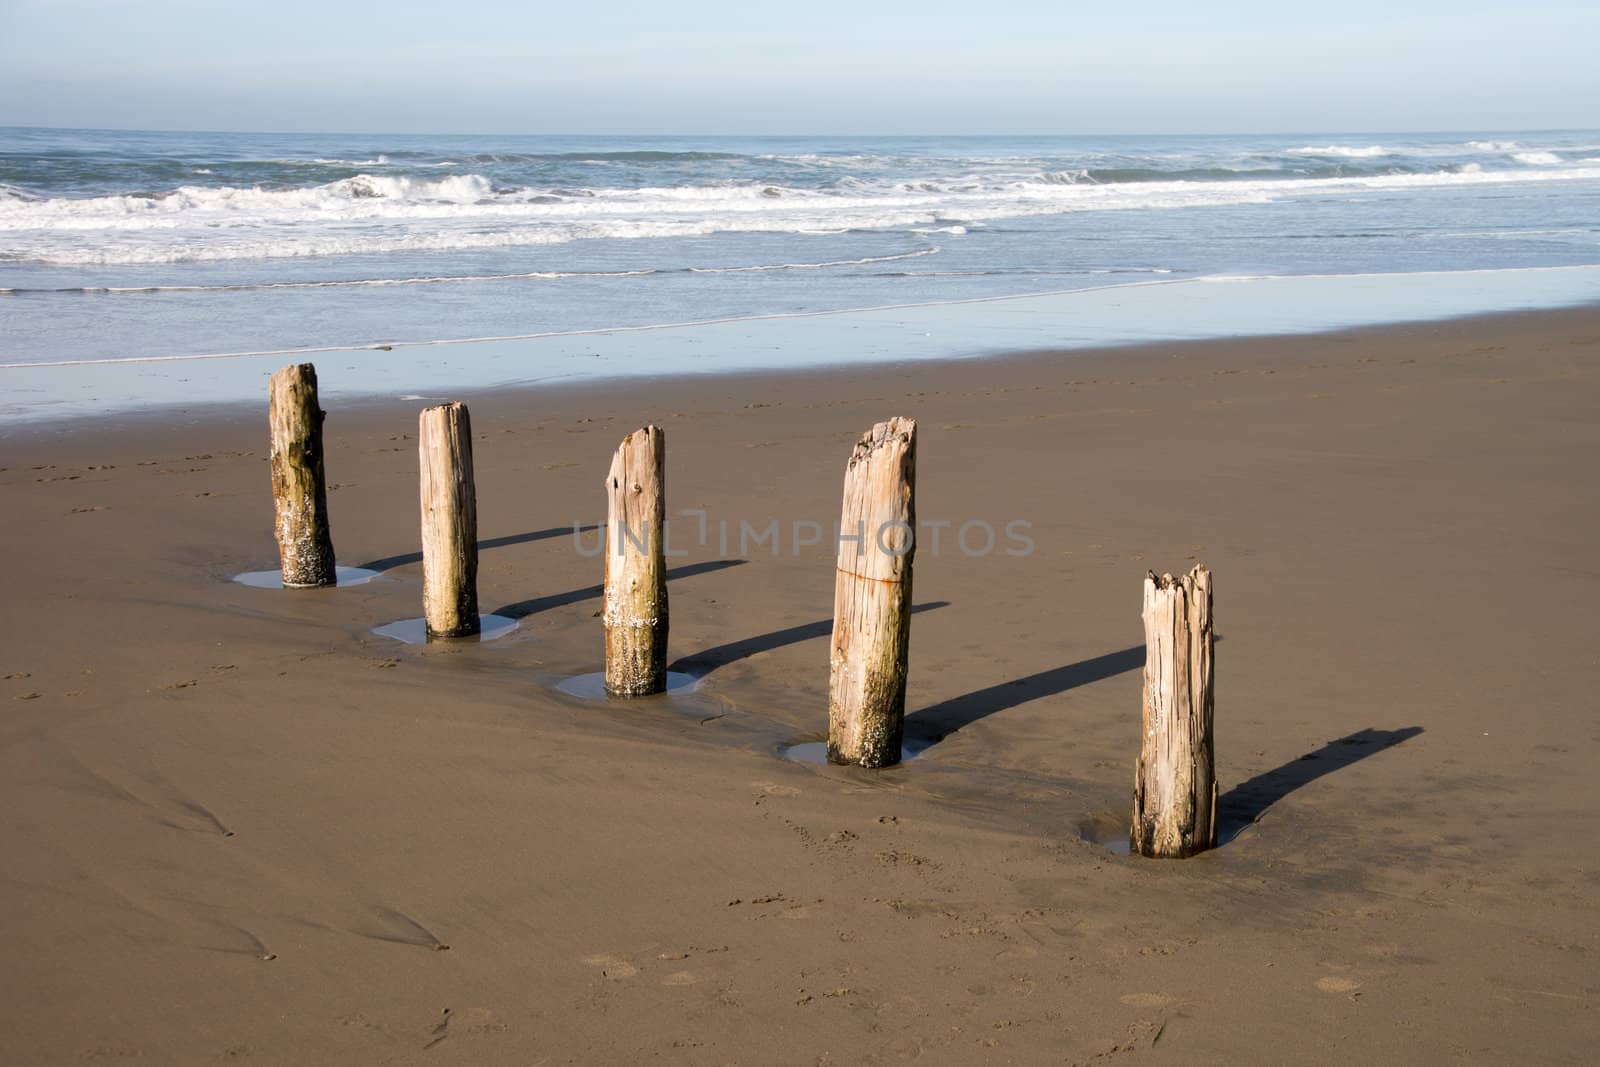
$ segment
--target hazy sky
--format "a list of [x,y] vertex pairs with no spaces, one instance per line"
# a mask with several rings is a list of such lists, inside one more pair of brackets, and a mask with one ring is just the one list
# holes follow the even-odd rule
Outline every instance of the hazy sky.
[[529,133],[1038,133],[1360,131],[1600,127],[1600,3],[1340,0],[1317,6],[1252,0],[1097,2],[1002,0],[801,0],[777,4],[691,0],[413,2],[407,0],[0,0],[0,124],[177,129]]

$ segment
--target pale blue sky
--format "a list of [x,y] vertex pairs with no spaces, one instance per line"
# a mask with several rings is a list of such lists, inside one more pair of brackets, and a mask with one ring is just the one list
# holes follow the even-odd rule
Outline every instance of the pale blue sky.
[[1600,3],[1336,0],[1320,7],[1251,0],[1099,2],[792,0],[781,5],[700,0],[421,3],[402,0],[0,0],[0,124],[176,129],[527,133],[1142,133],[1577,128],[1600,127]]

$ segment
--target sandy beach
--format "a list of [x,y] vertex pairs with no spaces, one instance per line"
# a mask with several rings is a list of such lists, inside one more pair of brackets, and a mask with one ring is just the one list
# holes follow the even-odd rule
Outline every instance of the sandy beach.
[[[420,613],[415,401],[329,404],[326,459],[338,562],[382,572],[370,583],[314,592],[246,588],[231,576],[274,567],[264,404],[11,429],[0,462],[6,609],[0,617],[0,902],[8,949],[0,966],[0,1060],[23,1065],[130,1059],[151,1063],[710,1064],[1494,1061],[1587,1062],[1600,1038],[1594,614],[1600,391],[1600,307],[1331,333],[836,370],[629,381],[463,395],[475,420],[483,608],[519,620],[494,642],[407,645],[370,631]],[[796,523],[832,524],[851,442],[895,414],[919,420],[918,515],[951,526],[917,555],[907,734],[932,746],[916,760],[879,773],[794,763],[778,752],[825,729],[832,548],[795,539]],[[1103,844],[1125,836],[1140,725],[1140,580],[1202,561],[1217,584],[1217,756],[1226,844],[1186,862],[1130,859]],[[572,530],[605,517],[600,482],[619,439],[649,421],[667,433],[669,509],[698,512],[674,532],[671,660],[699,681],[693,692],[619,704],[573,699],[554,686],[602,666],[598,560]],[[738,536],[777,523],[777,545]]]

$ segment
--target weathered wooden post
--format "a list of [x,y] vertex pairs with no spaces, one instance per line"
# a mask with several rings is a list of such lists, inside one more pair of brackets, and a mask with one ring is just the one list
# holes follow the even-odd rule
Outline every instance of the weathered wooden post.
[[1186,857],[1214,847],[1217,788],[1214,771],[1213,716],[1213,601],[1210,570],[1198,565],[1181,579],[1148,573],[1144,583],[1143,613],[1146,641],[1143,694],[1143,745],[1136,772],[1130,835],[1130,852],[1150,857]]
[[913,419],[896,418],[877,424],[856,443],[847,466],[837,558],[835,612],[830,650],[830,674],[828,760],[833,763],[876,768],[896,764],[901,757],[911,609],[915,519],[914,497],[916,425]]
[[662,429],[649,425],[628,435],[616,450],[606,482],[608,504],[605,553],[604,616],[606,647],[605,689],[609,695],[629,697],[665,692],[667,679],[668,605],[664,548],[665,534],[665,443]]
[[270,381],[269,417],[270,429],[270,465],[275,511],[275,533],[280,553],[282,581],[285,587],[316,587],[336,584],[335,558],[328,519],[322,440],[323,411],[319,407],[316,371],[311,363],[287,366],[274,374]]
[[476,505],[470,418],[467,407],[458,401],[424,409],[419,416],[419,459],[425,626],[428,638],[472,636],[480,632],[476,579],[478,562]]

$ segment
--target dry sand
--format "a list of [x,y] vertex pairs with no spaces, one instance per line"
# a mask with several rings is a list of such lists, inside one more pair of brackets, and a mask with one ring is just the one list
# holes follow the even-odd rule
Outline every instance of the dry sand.
[[[521,616],[518,631],[491,643],[408,646],[370,634],[370,627],[420,613],[414,402],[336,408],[327,420],[334,540],[342,564],[378,563],[380,580],[332,591],[272,592],[229,583],[232,573],[274,566],[261,409],[13,431],[0,461],[5,609],[0,631],[1,1061],[20,1065],[135,1058],[147,1063],[778,1064],[929,1062],[1589,1060],[1599,1039],[1596,664],[1600,312],[1592,308],[1338,334],[809,374],[713,378],[469,397],[477,427],[483,608]],[[914,763],[877,773],[791,764],[774,752],[824,727],[831,554],[827,546],[738,549],[737,522],[834,521],[849,442],[874,421],[899,413],[920,419],[919,512],[925,520],[1031,521],[1032,556],[920,551],[907,729],[940,742]],[[1225,819],[1251,824],[1219,850],[1183,863],[1128,859],[1084,838],[1124,834],[1138,732],[1143,573],[1212,565],[1218,594],[1217,752]],[[685,534],[672,591],[672,656],[703,679],[688,696],[608,707],[553,693],[554,681],[600,667],[599,562],[575,552],[569,525],[599,518],[610,450],[644,420],[667,429],[670,508],[707,511],[710,545]]]

